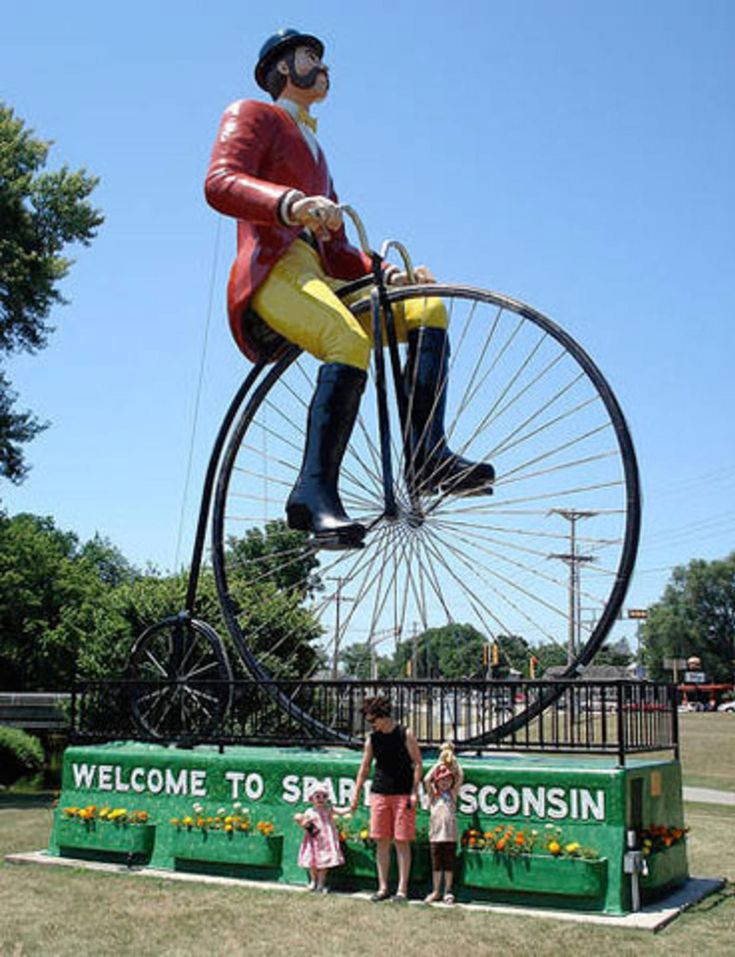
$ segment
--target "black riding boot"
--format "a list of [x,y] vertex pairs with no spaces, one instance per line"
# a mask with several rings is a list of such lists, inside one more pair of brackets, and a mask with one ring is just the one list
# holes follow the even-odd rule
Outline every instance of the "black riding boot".
[[300,473],[286,504],[287,519],[289,528],[311,531],[323,547],[336,549],[361,547],[366,530],[364,526],[351,520],[345,511],[338,493],[338,483],[341,463],[354,425],[366,379],[366,372],[341,363],[327,363],[320,367],[315,391],[309,408],[304,453]]
[[436,492],[440,487],[442,491],[469,494],[492,494],[491,486],[495,478],[495,470],[489,462],[474,463],[450,451],[446,441],[444,421],[446,405],[449,347],[446,330],[432,327],[422,327],[408,332],[408,354],[405,372],[405,379],[411,417],[413,449],[413,474],[407,478],[420,492]]

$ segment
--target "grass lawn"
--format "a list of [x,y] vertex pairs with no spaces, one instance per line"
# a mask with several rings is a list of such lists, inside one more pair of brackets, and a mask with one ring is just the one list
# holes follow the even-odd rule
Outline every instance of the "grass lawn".
[[[639,953],[726,955],[732,953],[735,936],[735,888],[732,883],[720,894],[701,903],[656,936],[641,932],[520,917],[371,904],[334,895],[320,899],[277,891],[202,886],[68,869],[10,865],[0,862],[0,956],[39,955],[199,955],[226,957],[230,955],[372,955],[386,950],[405,955],[448,952],[466,955],[512,954],[577,954],[614,955]],[[735,808],[693,804],[687,806],[687,822],[692,830],[689,843],[692,874],[725,877],[735,883]],[[44,847],[51,825],[51,810],[28,801],[10,802],[7,797],[0,807],[0,857],[11,852]]]
[[685,785],[735,791],[735,714],[712,712],[679,714],[682,766]]
[[[0,957],[107,955],[177,955],[299,957],[374,955],[390,951],[405,957],[435,953],[471,955],[590,954],[600,957],[635,954],[728,955],[735,951],[735,807],[687,803],[686,808],[691,873],[696,876],[725,877],[730,882],[723,891],[696,906],[658,934],[531,918],[373,904],[333,895],[319,900],[300,894],[245,888],[211,887],[88,872],[80,869],[9,865],[2,860],[8,852],[36,850],[46,846],[51,825],[50,796],[0,795]],[[704,713],[681,715],[683,769],[685,784],[735,790],[735,716]]]

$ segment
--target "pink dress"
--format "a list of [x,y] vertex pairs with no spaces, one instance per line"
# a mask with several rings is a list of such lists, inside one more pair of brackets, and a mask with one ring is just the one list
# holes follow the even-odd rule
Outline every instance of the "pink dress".
[[311,807],[305,813],[306,820],[314,822],[317,830],[314,836],[305,831],[298,857],[298,866],[306,868],[324,869],[335,867],[344,863],[344,856],[340,845],[338,833],[334,823],[331,809],[324,807]]

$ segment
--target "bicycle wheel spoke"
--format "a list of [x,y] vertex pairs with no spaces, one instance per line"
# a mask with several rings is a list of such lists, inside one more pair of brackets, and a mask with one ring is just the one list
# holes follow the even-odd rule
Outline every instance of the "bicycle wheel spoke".
[[[573,547],[589,562],[578,570],[574,599],[586,607],[584,619],[575,623],[578,645],[568,667],[584,652],[585,660],[599,647],[621,604],[632,567],[638,532],[638,493],[635,461],[625,423],[609,388],[592,361],[559,327],[523,304],[494,293],[441,285],[389,290],[391,303],[412,302],[412,321],[439,298],[447,309],[450,341],[446,382],[438,382],[422,435],[412,435],[414,388],[407,382],[407,415],[401,419],[388,354],[386,382],[396,509],[386,516],[374,370],[370,374],[341,470],[339,492],[347,514],[367,527],[363,549],[332,552],[297,548],[269,522],[280,515],[301,462],[306,415],[319,364],[307,356],[290,354],[264,371],[231,432],[215,503],[212,557],[222,604],[235,609],[227,622],[234,642],[246,661],[257,662],[256,674],[283,674],[304,679],[354,642],[363,642],[371,675],[384,641],[406,642],[433,628],[466,624],[502,643],[508,635],[553,644],[569,652],[569,566],[560,562]],[[475,736],[520,721],[518,708],[470,723]],[[289,714],[298,716],[311,699],[308,686],[300,682],[288,691]],[[185,665],[198,690],[215,670],[194,654]],[[496,477],[489,489],[472,486],[473,462],[491,463]],[[573,540],[558,516],[577,512],[587,516]],[[416,466],[435,470],[436,489],[421,471],[421,489],[412,488]],[[154,712],[170,724],[177,720],[167,701],[158,701]],[[167,657],[157,650],[145,666],[158,677]],[[236,545],[256,532],[263,552]],[[351,306],[361,324],[369,315],[369,303]],[[441,456],[423,448],[428,434],[442,446]],[[470,734],[452,715],[444,727]],[[284,700],[271,690],[272,707],[277,710]],[[449,479],[436,466],[450,460]],[[190,720],[205,723],[203,711]],[[320,726],[313,715],[308,727]]]

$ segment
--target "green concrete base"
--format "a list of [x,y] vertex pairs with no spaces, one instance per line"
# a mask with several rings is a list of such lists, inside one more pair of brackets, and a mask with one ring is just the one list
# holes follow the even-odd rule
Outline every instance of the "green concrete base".
[[[49,849],[50,854],[100,860],[140,862],[152,868],[245,877],[289,884],[304,884],[308,876],[296,864],[302,833],[292,816],[305,807],[305,797],[314,780],[325,781],[336,806],[348,805],[361,755],[344,749],[210,748],[179,749],[135,742],[117,742],[106,745],[68,748],[65,754],[61,793]],[[458,896],[465,901],[509,901],[526,905],[573,908],[609,914],[627,914],[631,905],[631,877],[622,873],[627,830],[632,827],[684,827],[680,767],[676,761],[633,761],[624,769],[596,759],[490,755],[460,758],[466,775],[458,804],[460,831],[470,827],[488,831],[500,825],[538,832],[538,849],[518,856],[461,848],[457,877]],[[370,886],[375,881],[374,849],[355,838],[368,821],[369,788],[363,806],[349,826],[354,837],[345,844],[346,864],[330,876],[335,887]],[[648,875],[640,882],[643,901],[652,900],[686,881],[688,874],[685,840],[648,857]],[[427,842],[428,815],[423,797],[411,877],[412,892],[423,894],[431,881]],[[544,854],[543,839],[552,829],[563,848],[577,844],[597,855],[592,860]],[[109,811],[146,812],[147,822],[138,824],[97,819],[102,807]],[[64,809],[92,807],[91,820],[69,818]]]

